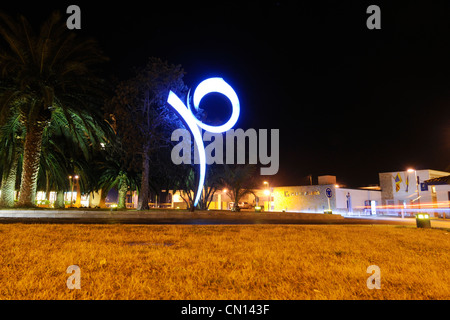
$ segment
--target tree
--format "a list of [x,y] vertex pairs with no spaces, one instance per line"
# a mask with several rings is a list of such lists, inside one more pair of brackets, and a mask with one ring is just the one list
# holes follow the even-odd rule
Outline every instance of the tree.
[[100,107],[103,101],[102,88],[102,80],[97,76],[94,68],[96,64],[107,60],[94,40],[77,38],[76,33],[68,30],[59,13],[55,12],[50,17],[42,26],[39,33],[35,34],[30,24],[22,15],[17,21],[4,14],[0,14],[0,36],[4,41],[5,45],[0,52],[0,70],[2,78],[1,94],[3,103],[0,108],[16,108],[20,115],[20,121],[25,129],[25,136],[23,150],[23,162],[20,191],[19,206],[34,206],[36,187],[41,154],[42,140],[45,128],[51,123],[52,113],[59,107],[69,121],[69,126],[73,126],[70,114],[76,114],[82,117],[86,114],[91,115],[98,126],[103,121]]
[[187,89],[183,81],[184,72],[181,66],[172,65],[158,58],[150,58],[146,66],[135,71],[136,75],[131,79],[122,82],[116,87],[114,97],[107,104],[107,112],[111,122],[121,140],[125,151],[124,156],[128,158],[127,162],[134,167],[137,163],[141,169],[141,186],[139,192],[138,210],[149,210],[150,161],[152,152],[157,152],[162,148],[170,144],[170,139],[173,129],[183,126],[173,110],[167,104],[167,99],[170,89],[181,96],[186,95]]
[[105,199],[108,192],[114,187],[118,189],[118,209],[122,209],[126,208],[126,195],[129,189],[133,190],[137,188],[138,177],[137,172],[126,167],[125,163],[121,162],[120,154],[124,152],[118,139],[116,139],[95,153],[95,159],[91,163],[90,168],[85,172],[91,172],[93,178],[90,186],[90,190],[93,191],[101,190],[101,200]]
[[222,179],[222,184],[227,190],[227,194],[234,203],[232,210],[235,211],[239,211],[238,203],[242,197],[248,194],[254,194],[253,190],[255,189],[257,182],[255,178],[255,173],[257,169],[257,166],[248,164],[242,165],[235,165],[231,166],[226,164],[224,166],[224,173]]
[[177,181],[176,186],[174,189],[174,193],[179,190],[180,196],[187,205],[187,209],[193,212],[195,210],[194,201],[195,191],[197,190],[197,186],[198,176],[196,171],[194,165],[179,165],[178,168]]
[[2,156],[0,160],[2,169],[2,180],[0,202],[0,207],[14,207],[14,195],[16,183],[17,172],[19,165],[19,160],[21,156],[23,147],[23,135],[24,131],[19,120],[19,116],[17,112],[12,112],[5,116],[1,117],[0,124],[1,124],[0,133],[0,153]]
[[201,196],[198,205],[201,210],[207,210],[212,202],[214,195],[217,190],[222,187],[222,183],[223,183],[222,179],[224,178],[224,168],[222,165],[215,164],[207,166],[206,171],[205,181]]
[[[82,113],[82,116],[75,114],[70,114],[70,119],[67,119],[62,109],[56,108],[52,114],[51,124],[45,129],[43,136],[38,184],[39,190],[45,190],[47,195],[47,201],[50,190],[57,190],[57,194],[63,194],[69,187],[69,175],[79,175],[77,186],[77,204],[81,199],[81,193],[89,192],[91,183],[96,178],[92,174],[91,168],[94,157],[101,148],[112,136],[112,128],[105,122],[103,128],[97,125],[91,115]],[[58,202],[58,207],[64,207],[63,203]],[[73,125],[68,125],[70,121]],[[61,202],[61,195],[59,199]]]

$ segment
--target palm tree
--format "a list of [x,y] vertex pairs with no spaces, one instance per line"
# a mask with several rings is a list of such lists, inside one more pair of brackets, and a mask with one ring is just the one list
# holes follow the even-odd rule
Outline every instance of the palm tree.
[[101,145],[103,146],[91,152],[92,156],[89,162],[89,167],[84,169],[84,173],[90,176],[89,182],[85,189],[89,192],[101,191],[99,207],[104,207],[107,194],[113,188],[117,188],[118,192],[118,208],[122,209],[126,208],[126,196],[128,191],[136,190],[138,185],[139,176],[132,164],[127,162],[125,154],[120,138],[114,134],[113,128],[109,127],[110,131],[106,135],[111,138]]
[[[39,175],[41,182],[41,188],[48,194],[51,189],[56,190],[60,197],[69,187],[69,183],[68,176],[77,173],[80,177],[78,181],[81,189],[76,191],[87,191],[90,185],[90,181],[94,179],[90,173],[91,163],[95,151],[101,148],[101,144],[106,142],[112,131],[108,124],[103,127],[95,126],[95,122],[89,114],[85,114],[81,117],[77,114],[70,114],[70,120],[65,115],[61,108],[56,108],[52,114],[51,124],[45,129],[43,137],[41,155]],[[77,192],[78,199],[81,192]],[[62,203],[58,203],[59,206],[63,207]],[[68,125],[70,121],[72,125]]]
[[101,88],[101,80],[96,76],[92,67],[96,64],[107,60],[101,52],[96,42],[92,40],[81,40],[76,37],[76,33],[68,30],[60,14],[55,12],[50,17],[42,26],[39,33],[35,34],[27,19],[21,15],[17,21],[4,14],[0,14],[0,35],[7,45],[0,51],[0,72],[2,81],[1,92],[3,103],[0,108],[16,108],[20,116],[20,121],[25,129],[23,160],[19,202],[19,206],[34,206],[34,201],[41,154],[42,140],[45,128],[52,122],[52,113],[59,107],[69,121],[69,126],[74,126],[71,115],[76,114],[82,118],[87,114],[91,115],[97,124],[102,123],[101,107],[102,102]]
[[[71,114],[71,121],[73,125],[69,127],[69,121],[60,108],[56,108],[52,115],[51,124],[44,129],[38,179],[40,183],[40,189],[49,193],[50,189],[55,190],[62,194],[69,188],[68,175],[80,171],[80,185],[85,186],[93,178],[85,173],[89,172],[91,159],[95,149],[100,149],[101,143],[107,143],[107,138],[112,134],[112,130],[108,125],[103,128],[94,125],[90,115],[86,114],[82,118],[75,114]],[[0,118],[0,151],[2,155],[0,162],[3,171],[2,180],[2,193],[0,199],[0,206],[9,207],[14,206],[14,195],[19,158],[23,151],[23,126],[19,120],[20,116],[16,111],[11,114]],[[94,137],[104,137],[104,139],[96,141]]]
[[1,126],[0,131],[0,153],[2,156],[0,160],[2,169],[2,181],[0,201],[0,207],[14,207],[14,195],[16,183],[16,178],[19,161],[22,153],[23,145],[23,128],[20,123],[18,112],[13,112],[13,113],[1,118],[0,122]]
[[125,171],[117,171],[118,167],[114,166],[114,163],[109,162],[110,167],[106,167],[102,174],[101,179],[99,182],[101,186],[100,190],[104,191],[106,193],[114,187],[118,189],[118,200],[117,209],[126,209],[126,195],[128,191],[129,184],[135,185],[133,180],[129,177]]

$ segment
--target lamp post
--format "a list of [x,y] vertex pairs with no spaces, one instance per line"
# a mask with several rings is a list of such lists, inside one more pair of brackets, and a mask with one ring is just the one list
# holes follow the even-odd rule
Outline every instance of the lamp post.
[[77,200],[78,200],[80,196],[80,192],[79,181],[78,182],[79,176],[77,175],[74,176],[75,182],[74,180],[74,185],[76,185],[77,196],[76,197],[75,205],[79,207],[79,204],[77,204]]
[[70,203],[70,207],[74,206],[73,205],[73,196],[74,186],[75,182],[74,179],[77,180],[77,184],[78,182],[79,177],[80,176],[76,175],[72,177],[71,175],[67,178],[69,178],[71,187],[71,192]]
[[416,185],[417,197],[417,201],[418,207],[420,210],[420,201],[419,184],[419,178],[417,174],[417,171],[414,169],[408,169],[407,172],[412,173],[410,172],[414,172],[415,176]]
[[270,211],[270,193],[271,195],[269,184],[267,181],[264,181],[263,184],[266,185],[267,185],[267,189],[264,192],[265,196],[266,194],[268,198],[268,206],[267,211]]
[[72,207],[73,191],[74,186],[73,185],[73,178],[74,177],[70,176],[68,177],[70,182],[71,188],[71,192],[70,203],[70,207]]

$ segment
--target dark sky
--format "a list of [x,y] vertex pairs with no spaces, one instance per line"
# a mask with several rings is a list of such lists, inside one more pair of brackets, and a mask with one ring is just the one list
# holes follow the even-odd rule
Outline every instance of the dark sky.
[[[42,2],[31,5],[17,1],[7,6],[2,2],[0,9],[12,15],[21,13],[37,24],[46,19],[54,9],[64,13],[69,4],[79,4],[82,15],[82,30],[74,32],[95,37],[111,60],[107,70],[121,78],[131,75],[132,67],[145,65],[148,56],[160,57],[174,64],[181,64],[186,72],[185,81],[190,88],[209,76],[221,76],[234,87],[241,101],[241,116],[236,128],[280,129],[280,170],[278,175],[267,179],[274,185],[297,185],[304,182],[307,175],[336,175],[339,183],[354,187],[378,183],[378,172],[402,170],[408,168],[445,170],[450,164],[450,1],[345,1],[336,1],[261,1],[207,2],[185,1],[125,1],[119,2],[77,1]],[[368,30],[366,9],[371,3],[381,7],[381,30]]]

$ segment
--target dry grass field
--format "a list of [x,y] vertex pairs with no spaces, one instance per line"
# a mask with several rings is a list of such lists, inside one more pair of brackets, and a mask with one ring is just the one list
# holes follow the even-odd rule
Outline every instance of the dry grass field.
[[[286,225],[205,226],[175,225],[166,226],[9,224],[0,226],[0,299],[212,299],[268,299],[450,299],[450,230],[388,226]],[[81,289],[68,290],[66,283],[68,276],[66,270],[69,265],[78,265],[81,271]],[[368,290],[366,282],[369,275],[366,271],[369,265],[378,265],[381,271],[381,289]]]

